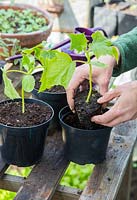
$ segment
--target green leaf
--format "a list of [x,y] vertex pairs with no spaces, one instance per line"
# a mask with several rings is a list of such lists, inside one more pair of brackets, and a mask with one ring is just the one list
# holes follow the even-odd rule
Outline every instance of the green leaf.
[[34,52],[35,52],[35,50],[44,48],[44,43],[43,42],[31,48],[26,49],[22,50],[22,53],[25,54],[30,54]]
[[98,31],[92,34],[93,41],[89,45],[90,52],[91,50],[98,59],[101,56],[106,55],[110,55],[114,57],[115,57],[115,58],[118,62],[118,53],[116,49],[112,44],[111,40],[104,36],[101,32]]
[[69,35],[71,42],[70,50],[71,49],[72,50],[76,50],[77,52],[81,52],[86,50],[87,46],[87,40],[84,34],[85,33],[77,34],[72,33],[70,34]]
[[31,70],[32,72],[35,66],[35,59],[33,55],[23,55],[21,62],[22,67],[23,67],[27,72]]
[[20,98],[19,94],[18,93],[14,87],[10,79],[8,78],[5,70],[3,70],[3,74],[4,88],[4,93],[8,98],[13,99]]
[[43,66],[43,67],[47,67],[45,66],[48,65],[48,61],[56,56],[56,52],[57,53],[59,52],[56,50],[51,50],[53,51],[49,50],[42,50],[39,52],[37,51],[35,55],[36,55],[36,57],[40,62]]
[[56,52],[56,57],[55,57],[52,59],[48,60],[48,64],[44,70],[41,79],[41,85],[39,91],[40,92],[44,91],[46,89],[50,88],[55,85],[61,85],[65,88],[67,87],[70,80],[75,69],[75,63],[74,63],[69,55],[63,52]]
[[92,59],[90,63],[95,66],[102,68],[108,67],[107,66],[107,65],[101,62],[97,61],[92,61]]
[[33,76],[31,75],[24,75],[22,79],[22,86],[23,90],[27,92],[31,92],[34,88],[35,84],[35,80]]

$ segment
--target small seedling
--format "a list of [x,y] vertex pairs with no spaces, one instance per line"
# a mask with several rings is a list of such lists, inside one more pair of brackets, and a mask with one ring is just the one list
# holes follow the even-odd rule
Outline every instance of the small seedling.
[[92,61],[91,57],[92,58],[94,55],[97,59],[101,56],[105,55],[109,55],[113,56],[118,62],[118,53],[116,47],[114,47],[110,39],[109,39],[103,35],[100,31],[97,31],[91,35],[93,40],[90,44],[83,33],[79,34],[75,34],[73,33],[69,35],[71,40],[71,50],[74,50],[78,52],[78,53],[82,52],[85,54],[87,61],[76,60],[75,62],[80,62],[84,64],[88,64],[89,66],[90,71],[89,76],[89,92],[86,101],[88,103],[92,94],[92,66],[94,65],[100,67],[107,67],[105,64],[98,61]]

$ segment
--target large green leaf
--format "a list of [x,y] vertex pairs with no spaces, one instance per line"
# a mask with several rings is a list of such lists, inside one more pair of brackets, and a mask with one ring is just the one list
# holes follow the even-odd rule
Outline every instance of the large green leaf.
[[70,34],[69,35],[71,42],[70,50],[71,49],[72,50],[76,50],[77,52],[81,52],[86,50],[87,46],[87,40],[84,34],[85,33],[77,34],[72,33]]
[[89,48],[91,52],[92,51],[94,55],[98,58],[101,56],[106,55],[110,55],[114,57],[115,57],[115,58],[118,62],[118,53],[116,49],[112,44],[111,40],[104,36],[101,32],[98,31],[92,34],[93,41],[92,42],[92,43],[89,44]]
[[5,70],[3,70],[3,75],[4,87],[5,85],[4,89],[4,93],[8,98],[13,99],[20,98],[19,94],[18,93],[14,87],[10,79],[8,78]]
[[35,80],[33,76],[31,75],[24,75],[22,79],[22,86],[23,90],[27,92],[31,92],[34,88],[35,84]]
[[56,56],[56,51],[58,54],[58,51],[56,50],[51,50],[53,51],[49,50],[40,50],[42,51],[38,52],[35,54],[37,58],[43,66],[43,67],[47,67],[45,66],[48,65],[48,61]]
[[75,69],[75,63],[74,63],[69,55],[63,52],[56,52],[56,57],[55,57],[52,59],[48,60],[48,64],[43,72],[41,79],[41,85],[39,91],[40,92],[44,91],[46,89],[50,88],[55,85],[61,85],[65,88],[67,87],[70,80]]
[[21,62],[22,69],[23,67],[27,72],[31,70],[32,72],[34,70],[35,64],[35,60],[34,56],[30,54],[31,55],[23,55]]

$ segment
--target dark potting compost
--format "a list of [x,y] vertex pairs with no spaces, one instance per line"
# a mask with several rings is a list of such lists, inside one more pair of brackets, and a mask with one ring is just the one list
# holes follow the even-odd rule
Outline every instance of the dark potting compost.
[[47,106],[42,106],[35,103],[29,104],[30,103],[26,103],[25,108],[25,112],[23,115],[21,108],[21,102],[7,102],[9,103],[1,104],[0,105],[0,123],[4,124],[8,126],[21,127],[26,127],[40,124],[47,121],[51,116],[51,109]]
[[[93,129],[94,129],[94,125],[95,127],[97,126],[96,124],[91,122],[91,117],[95,115],[102,114],[104,112],[101,104],[97,103],[98,98],[99,98],[102,96],[94,89],[93,88],[92,95],[90,98],[89,102],[86,102],[86,99],[88,94],[88,90],[81,91],[81,93],[79,90],[74,99],[74,101],[76,114],[77,114],[80,125],[84,129],[88,129],[86,130]],[[99,126],[100,128],[100,125]]]

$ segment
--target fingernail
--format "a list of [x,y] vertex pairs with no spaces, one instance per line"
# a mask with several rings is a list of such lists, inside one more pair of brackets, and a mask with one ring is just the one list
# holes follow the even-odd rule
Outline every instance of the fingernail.
[[75,113],[75,110],[73,108],[72,112]]
[[94,118],[91,118],[91,121],[94,122],[95,121]]
[[99,104],[103,99],[103,97],[100,97],[97,101]]

